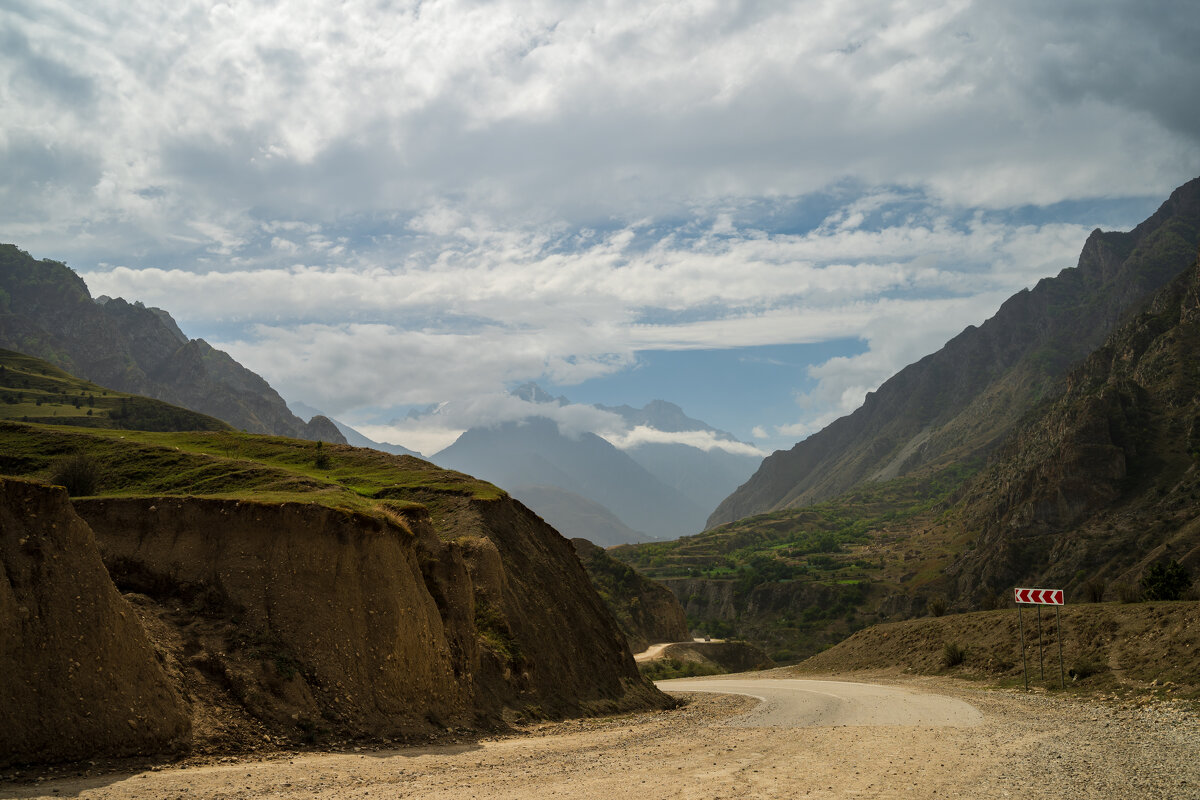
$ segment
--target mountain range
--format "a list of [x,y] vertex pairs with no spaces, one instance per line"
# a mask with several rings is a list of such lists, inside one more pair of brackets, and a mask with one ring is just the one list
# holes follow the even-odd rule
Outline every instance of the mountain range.
[[684,604],[693,630],[748,637],[782,661],[813,653],[874,622],[953,610],[986,609],[1012,603],[1013,586],[1062,587],[1071,603],[1101,598],[1137,600],[1148,575],[1171,564],[1192,575],[1200,571],[1200,328],[1200,178],[1179,188],[1156,214],[1127,234],[1095,232],[1088,238],[1077,266],[1007,300],[996,315],[890,379],[858,409],[787,452],[777,453],[711,517],[739,516],[679,541],[616,547],[610,553],[666,584]]
[[1013,428],[1018,421],[1068,370],[1101,344],[1123,318],[1192,263],[1200,237],[1200,177],[1178,188],[1155,214],[1128,233],[1093,231],[1084,246],[1076,266],[1013,296],[984,324],[967,328],[938,351],[901,370],[868,396],[860,408],[785,451],[778,451],[765,459],[756,473],[720,504],[707,521],[708,528],[764,512],[807,505],[837,496],[859,484],[980,462]]
[[0,347],[42,358],[75,376],[118,391],[150,397],[220,419],[242,430],[345,444],[345,438],[329,419],[319,416],[305,422],[290,411],[284,401],[266,381],[202,339],[189,339],[166,311],[117,298],[92,298],[83,280],[63,263],[36,259],[12,244],[0,244]]
[[[528,419],[468,429],[450,446],[430,457],[438,465],[482,477],[505,488],[569,537],[583,537],[603,546],[675,537],[700,530],[715,498],[724,496],[749,475],[759,461],[756,456],[730,452],[718,446],[702,449],[661,435],[700,432],[713,441],[740,444],[732,435],[687,416],[679,406],[663,400],[651,401],[644,408],[596,406],[600,410],[619,417],[630,430],[645,435],[621,449],[594,432],[563,433],[550,414],[570,402],[564,397],[553,397],[532,382],[515,388],[512,394],[532,405]],[[538,406],[546,408],[545,416],[537,414]]]

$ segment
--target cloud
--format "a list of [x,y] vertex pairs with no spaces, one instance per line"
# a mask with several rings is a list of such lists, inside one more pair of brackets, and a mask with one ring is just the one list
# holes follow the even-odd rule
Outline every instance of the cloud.
[[[1200,169],[1196,29],[1188,4],[1108,3],[1102,16],[1076,4],[946,2],[915,8],[909,3],[782,4],[498,2],[348,3],[217,4],[188,0],[168,6],[112,1],[79,6],[15,4],[0,13],[6,43],[0,65],[0,101],[22,113],[5,116],[5,139],[35,136],[53,151],[74,150],[99,169],[80,174],[91,190],[58,206],[51,183],[36,180],[24,202],[45,210],[40,237],[83,227],[107,251],[170,254],[174,237],[201,234],[200,254],[209,252],[201,222],[238,236],[265,216],[283,212],[326,223],[379,214],[402,229],[443,232],[452,219],[487,212],[508,228],[563,220],[572,227],[618,219],[663,218],[739,198],[801,197],[851,177],[869,186],[917,186],[941,201],[995,207],[1124,193],[1158,195]],[[139,193],[152,186],[162,193],[152,203]],[[216,236],[211,255],[228,255]],[[2,217],[18,210],[12,197]]]
[[798,420],[782,428],[793,436],[840,412],[898,368],[989,312],[988,303],[1073,263],[1091,220],[1056,218],[1056,206],[1158,196],[1200,171],[1200,23],[1189,2],[1078,4],[846,0],[838,3],[574,2],[566,0],[226,3],[95,0],[87,5],[14,1],[0,12],[0,175],[0,237],[79,268],[94,291],[169,308],[187,331],[201,330],[284,391],[339,413],[501,392],[507,383],[549,376],[564,386],[629,368],[646,349],[720,348],[862,337],[868,352],[816,366],[799,392]]
[[640,425],[620,432],[606,432],[603,437],[619,449],[631,449],[643,444],[682,444],[708,452],[714,449],[719,449],[737,455],[756,457],[765,457],[766,452],[752,444],[720,438],[713,431],[693,431],[667,432]]

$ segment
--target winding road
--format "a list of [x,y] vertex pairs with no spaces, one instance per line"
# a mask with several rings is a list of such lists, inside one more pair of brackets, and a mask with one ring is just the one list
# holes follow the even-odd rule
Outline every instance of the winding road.
[[713,800],[773,800],[777,798],[880,798],[936,800],[951,798],[1128,799],[1200,798],[1200,722],[1194,713],[1166,704],[1124,706],[1061,696],[985,689],[963,682],[893,677],[876,684],[791,677],[783,672],[668,681],[661,688],[689,700],[677,710],[533,725],[523,735],[416,748],[282,753],[269,758],[225,759],[123,773],[77,775],[24,784],[0,784],[0,798],[86,798],[90,800],[259,800],[366,800],[401,798],[444,800],[558,798]]
[[983,715],[967,702],[938,694],[919,693],[893,686],[852,682],[796,679],[679,679],[658,682],[659,689],[669,692],[710,692],[745,695],[760,700],[760,705],[727,724],[735,727],[894,726],[942,726],[965,727],[977,725],[983,721]]

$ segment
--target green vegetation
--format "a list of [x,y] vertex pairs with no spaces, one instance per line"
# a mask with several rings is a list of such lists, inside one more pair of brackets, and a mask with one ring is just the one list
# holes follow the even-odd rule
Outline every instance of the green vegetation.
[[315,464],[316,442],[227,431],[164,432],[94,429],[0,420],[0,473],[54,482],[65,459],[78,457],[94,463],[95,483],[88,494],[110,496],[158,496],[183,495],[276,502],[313,502],[330,507],[382,515],[417,505],[427,506],[436,514],[440,505],[454,498],[497,499],[504,493],[495,486],[411,457],[399,457],[344,445],[324,445],[330,463],[324,470]]
[[0,348],[0,419],[95,428],[165,431],[200,430],[214,431],[231,430],[229,425],[212,417],[149,398],[115,391],[75,377],[45,361]]
[[[954,554],[969,546],[971,534],[962,530],[952,506],[957,491],[976,468],[974,464],[921,476],[864,485],[831,502],[750,517],[677,541],[619,546],[608,553],[671,587],[685,607],[690,629],[719,638],[742,637],[765,649],[773,660],[786,663],[819,651],[859,629],[884,619],[877,609],[879,599],[895,594],[939,595],[943,590],[943,570]],[[731,592],[732,604],[717,598]]]
[[1192,580],[1185,567],[1176,560],[1172,559],[1168,561],[1153,564],[1146,569],[1141,581],[1142,593],[1145,600],[1152,601],[1174,601],[1182,599],[1184,594],[1191,585]]
[[662,658],[639,663],[639,669],[643,676],[652,681],[720,674],[726,671],[711,663],[687,661],[671,658]]

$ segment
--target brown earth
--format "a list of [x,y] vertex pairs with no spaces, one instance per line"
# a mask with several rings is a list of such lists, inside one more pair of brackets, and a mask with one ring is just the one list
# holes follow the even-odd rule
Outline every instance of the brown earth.
[[646,660],[666,659],[712,666],[724,672],[741,672],[765,669],[776,666],[760,648],[746,642],[735,641],[707,642],[685,641],[665,644]]
[[117,586],[138,595],[139,611],[163,658],[191,702],[197,722],[194,746],[206,751],[241,750],[282,742],[327,741],[349,737],[406,738],[459,728],[495,727],[516,718],[595,713],[666,704],[668,700],[641,679],[617,628],[603,611],[568,543],[506,497],[498,501],[441,501],[439,527],[459,534],[450,542],[439,537],[424,507],[390,519],[306,504],[167,497],[77,500],[76,509],[91,525]]
[[[1019,618],[1016,608],[932,617],[876,625],[861,631],[793,668],[798,673],[837,674],[863,670],[898,669],[917,674],[947,673],[1011,683],[1022,679],[1021,627],[1024,623],[1027,665],[1032,685],[1057,686],[1060,681],[1055,615],[1048,606],[1042,613],[1042,637],[1044,664],[1039,663],[1036,608],[1026,607]],[[1148,690],[1171,697],[1200,698],[1200,601],[1066,605],[1061,610],[1062,651],[1067,683],[1076,688],[1106,691],[1116,689]],[[950,669],[945,662],[947,642],[966,648],[963,664]]]
[[183,702],[169,682],[132,610],[112,585],[88,526],[73,512],[64,489],[0,477],[0,765],[33,760],[54,760],[170,750],[185,744],[191,727]]
[[[442,746],[381,750],[365,748],[334,753],[280,752],[269,760],[192,761],[180,766],[147,765],[116,773],[79,770],[69,776],[23,774],[0,788],[0,797],[146,800],[183,797],[260,798],[482,798],[579,797],[686,800],[859,797],[909,799],[1034,797],[1049,800],[1200,798],[1200,719],[1171,703],[1118,703],[1035,692],[993,691],[947,679],[893,677],[879,680],[913,695],[945,697],[971,706],[979,713],[972,725],[758,726],[752,713],[757,701],[741,695],[692,695],[691,703],[677,710],[525,727],[521,735]],[[773,682],[781,676],[777,671],[759,674]]]

